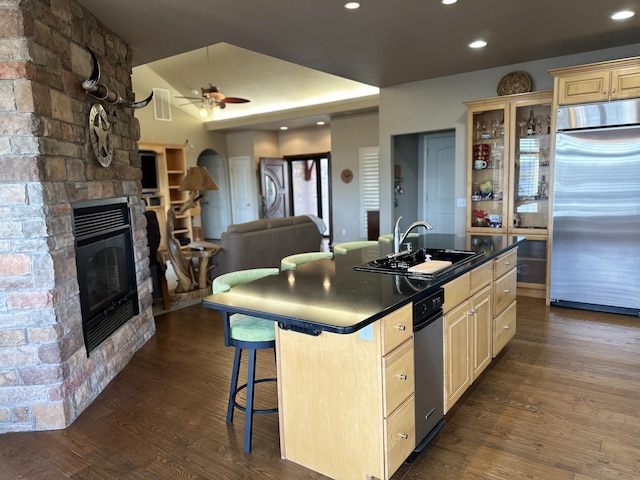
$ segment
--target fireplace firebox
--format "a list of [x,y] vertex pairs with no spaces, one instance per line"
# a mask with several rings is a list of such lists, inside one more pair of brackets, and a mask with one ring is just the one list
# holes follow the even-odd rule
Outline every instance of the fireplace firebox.
[[73,203],[73,227],[75,239],[76,259],[82,319],[83,334],[88,355],[123,324],[139,313],[132,235],[130,205],[125,197],[100,200],[77,202]]

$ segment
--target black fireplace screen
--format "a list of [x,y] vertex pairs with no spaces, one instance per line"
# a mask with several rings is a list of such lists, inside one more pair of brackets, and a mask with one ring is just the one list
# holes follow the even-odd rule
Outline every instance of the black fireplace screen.
[[125,198],[73,203],[73,213],[77,271],[82,317],[83,333],[88,354],[107,338],[124,323],[139,313],[133,250],[130,208]]

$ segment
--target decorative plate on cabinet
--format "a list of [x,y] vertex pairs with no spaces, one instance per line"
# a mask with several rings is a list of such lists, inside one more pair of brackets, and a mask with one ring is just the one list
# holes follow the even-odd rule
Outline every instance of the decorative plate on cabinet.
[[515,71],[507,74],[499,81],[497,88],[497,92],[498,96],[530,92],[531,88],[531,79],[525,72],[519,71]]

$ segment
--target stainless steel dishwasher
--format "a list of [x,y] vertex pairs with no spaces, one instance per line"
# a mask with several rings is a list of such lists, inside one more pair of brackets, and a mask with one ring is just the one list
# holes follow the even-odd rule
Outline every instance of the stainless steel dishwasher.
[[414,302],[413,314],[415,381],[415,418],[416,448],[406,461],[410,463],[418,456],[441,429],[444,425],[443,374],[443,318],[442,307],[444,300],[444,289],[440,290]]

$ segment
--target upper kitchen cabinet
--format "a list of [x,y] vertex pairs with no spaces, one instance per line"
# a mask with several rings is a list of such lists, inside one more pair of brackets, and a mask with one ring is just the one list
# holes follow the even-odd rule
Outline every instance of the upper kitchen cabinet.
[[468,109],[468,120],[467,231],[471,233],[481,233],[547,234],[549,205],[548,192],[551,172],[550,141],[552,91],[543,91],[465,102]]
[[507,203],[504,196],[507,190],[508,166],[505,156],[508,152],[513,133],[511,127],[509,103],[502,97],[488,101],[465,102],[468,109],[467,193],[467,230],[476,231],[485,230],[489,233],[501,233],[504,229],[503,221],[507,219]]
[[611,61],[553,70],[549,72],[555,77],[554,88],[556,92],[558,105],[564,105],[605,101],[640,97],[640,57]]
[[468,109],[467,196],[467,232],[473,234],[503,234],[524,236],[527,240],[518,251],[518,292],[524,295],[544,298],[546,289],[549,214],[550,210],[549,197],[552,170],[551,141],[551,112],[553,91],[543,91],[517,94],[465,102]]

